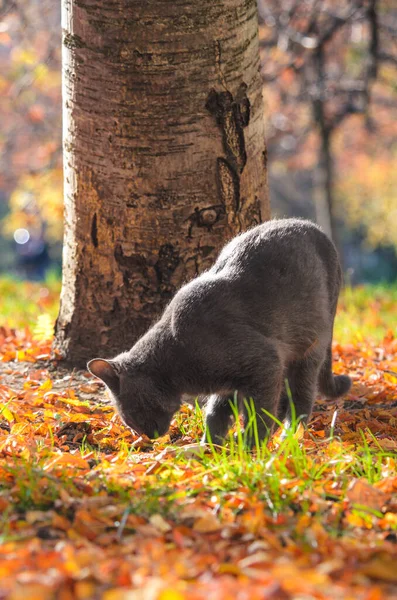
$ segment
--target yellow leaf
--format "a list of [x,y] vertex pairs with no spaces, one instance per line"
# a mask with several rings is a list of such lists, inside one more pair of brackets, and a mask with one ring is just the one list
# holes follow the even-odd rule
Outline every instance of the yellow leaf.
[[385,382],[386,381],[393,384],[397,384],[397,376],[387,372],[385,372],[384,375]]
[[179,591],[168,588],[160,592],[159,597],[158,595],[158,600],[185,600],[186,596]]
[[302,439],[304,436],[304,428],[301,422],[299,424],[295,433],[294,434],[294,438],[298,440]]
[[52,381],[49,379],[48,379],[42,383],[39,388],[40,391],[46,391],[46,392],[52,389]]
[[30,459],[31,453],[29,449],[30,448],[24,448],[20,454],[20,458],[27,461]]
[[5,419],[10,422],[14,422],[15,420],[14,416],[13,415],[9,409],[8,410],[7,405],[1,404],[0,405],[0,415],[4,416]]

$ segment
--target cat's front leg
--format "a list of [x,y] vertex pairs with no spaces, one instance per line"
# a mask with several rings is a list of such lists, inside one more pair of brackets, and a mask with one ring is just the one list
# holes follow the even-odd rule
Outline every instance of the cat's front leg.
[[276,344],[254,331],[248,330],[249,335],[245,332],[245,343],[238,346],[240,355],[236,357],[235,364],[240,365],[238,375],[234,380],[234,385],[239,391],[239,403],[242,408],[245,440],[249,447],[255,446],[257,440],[260,444],[264,439],[268,438],[274,427],[274,420],[271,415],[276,415],[281,391],[281,386],[285,364]]
[[243,420],[246,443],[248,447],[253,447],[264,440],[269,438],[275,428],[276,421],[273,417],[277,417],[277,412],[281,390],[282,374],[282,369],[269,372],[266,378],[266,381],[249,387],[244,394],[243,409]]
[[209,397],[205,407],[205,431],[201,443],[205,444],[210,442],[222,445],[231,425],[231,418],[233,415],[233,398],[231,394],[214,394]]

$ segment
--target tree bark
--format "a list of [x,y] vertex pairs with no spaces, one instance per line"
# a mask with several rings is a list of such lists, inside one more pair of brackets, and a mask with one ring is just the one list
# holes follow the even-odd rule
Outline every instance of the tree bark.
[[110,356],[129,347],[150,326],[179,287],[211,264],[220,248],[230,237],[269,217],[266,175],[262,89],[259,71],[256,0],[150,0],[63,0],[63,91],[64,113],[65,226],[61,304],[56,327],[55,351],[70,364],[79,365],[96,355]]

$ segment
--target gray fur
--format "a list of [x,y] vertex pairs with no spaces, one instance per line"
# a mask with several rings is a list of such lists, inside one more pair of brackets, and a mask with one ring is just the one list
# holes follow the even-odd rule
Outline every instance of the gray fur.
[[288,378],[297,415],[309,420],[317,388],[327,397],[338,397],[350,389],[350,377],[332,375],[331,345],[335,312],[341,283],[341,270],[335,246],[319,228],[308,220],[286,219],[266,222],[238,236],[224,247],[213,267],[180,289],[166,308],[160,320],[128,351],[109,361],[95,359],[89,363],[90,372],[102,378],[112,392],[122,419],[133,429],[150,437],[165,434],[184,397],[209,396],[206,408],[206,422],[212,441],[222,441],[229,429],[232,413],[229,401],[238,390],[239,405],[247,422],[243,398],[253,398],[258,419],[259,436],[262,440],[272,429],[273,420],[263,414],[262,408],[283,420],[289,417],[289,402],[284,387],[284,379]]

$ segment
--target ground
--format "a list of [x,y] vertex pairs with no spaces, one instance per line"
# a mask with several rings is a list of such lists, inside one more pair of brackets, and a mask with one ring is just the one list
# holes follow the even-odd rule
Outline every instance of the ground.
[[58,284],[17,284],[4,280],[0,284],[0,560],[0,599],[20,600],[81,599],[125,600],[334,599],[368,600],[397,599],[397,388],[396,289],[376,288],[347,289],[343,295],[337,319],[334,349],[334,372],[351,374],[354,385],[348,396],[333,403],[319,397],[309,430],[291,431],[284,441],[278,435],[258,452],[245,452],[240,430],[224,449],[199,450],[197,444],[203,428],[200,411],[184,407],[174,420],[169,435],[151,443],[125,429],[109,403],[103,387],[85,372],[68,372],[49,360],[53,318],[56,313]]

